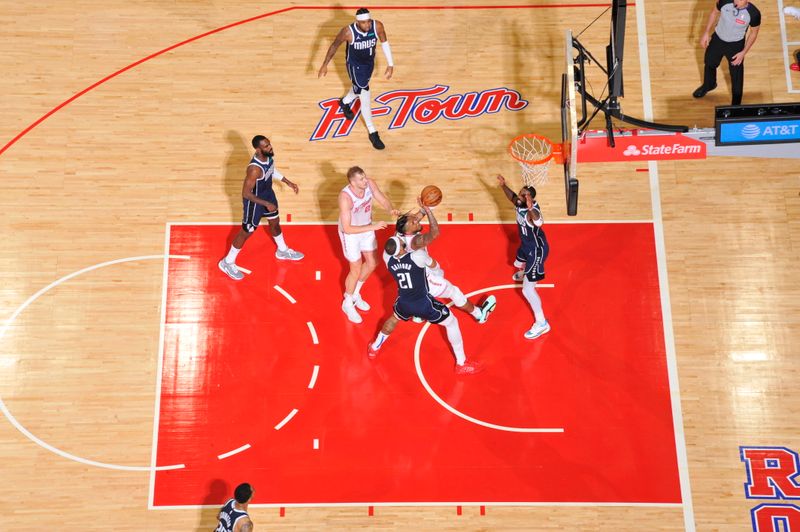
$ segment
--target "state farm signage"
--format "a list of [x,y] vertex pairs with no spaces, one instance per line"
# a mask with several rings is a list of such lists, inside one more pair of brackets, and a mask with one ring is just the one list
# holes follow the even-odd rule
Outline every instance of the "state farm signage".
[[610,147],[605,132],[591,131],[578,141],[578,162],[613,162],[659,160],[706,159],[706,144],[702,141],[685,136],[679,133],[673,134],[654,134],[648,131],[640,130],[636,130],[614,135],[615,147]]

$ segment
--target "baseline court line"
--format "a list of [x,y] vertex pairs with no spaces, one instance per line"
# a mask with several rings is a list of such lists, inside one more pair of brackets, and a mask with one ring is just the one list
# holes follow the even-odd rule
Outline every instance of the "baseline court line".
[[242,446],[226,453],[225,453],[218,455],[218,459],[221,460],[226,458],[244,451],[252,447],[251,446],[250,444],[246,444]]
[[299,410],[295,408],[279,423],[273,428],[276,430],[280,430],[284,426],[297,414]]
[[[685,530],[691,532],[696,530],[694,517],[681,405],[671,308],[661,205],[658,166],[657,161],[648,161],[653,225],[654,232],[665,344],[676,450]],[[640,0],[641,4],[636,11],[643,102],[644,120],[653,121],[653,113],[647,37],[645,0]]]
[[283,295],[286,299],[290,301],[290,303],[294,304],[297,302],[296,301],[291,295],[278,285],[274,285],[274,287],[273,288]]

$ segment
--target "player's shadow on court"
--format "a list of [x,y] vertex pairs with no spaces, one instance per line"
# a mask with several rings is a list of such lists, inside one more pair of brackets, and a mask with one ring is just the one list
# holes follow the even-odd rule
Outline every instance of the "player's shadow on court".
[[218,513],[224,502],[230,498],[232,492],[227,482],[221,479],[214,479],[209,484],[207,493],[202,502],[202,507],[200,511],[200,521],[196,529],[199,532],[207,532],[215,529],[218,523]]
[[[228,130],[226,134],[226,139],[230,146],[224,167],[223,190],[230,202],[231,216],[232,221],[242,220],[242,189],[247,165],[251,156],[248,142],[238,131]],[[239,228],[234,226],[227,240],[226,247],[230,245]]]
[[[312,42],[309,52],[306,69],[307,73],[317,73],[330,45],[334,40],[341,28],[354,21],[354,12],[344,9],[339,2],[329,8],[330,17],[318,26],[316,35]],[[334,71],[343,85],[350,86],[343,58],[345,43],[340,46],[335,56],[328,65],[328,78]]]

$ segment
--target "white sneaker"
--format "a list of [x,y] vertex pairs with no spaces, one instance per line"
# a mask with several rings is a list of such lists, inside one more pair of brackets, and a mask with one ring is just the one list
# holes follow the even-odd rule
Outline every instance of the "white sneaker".
[[354,323],[360,323],[363,321],[361,317],[356,310],[355,306],[352,301],[344,300],[342,304],[342,310],[347,316],[350,321]]
[[225,261],[225,259],[221,259],[218,264],[219,269],[229,276],[232,279],[237,281],[243,279],[244,275],[237,267],[235,264],[230,264]]
[[524,280],[525,274],[524,270],[517,270],[512,276],[512,280],[516,282],[521,282]]
[[417,323],[424,323],[425,320],[416,316],[413,316],[412,318],[412,322]]
[[494,295],[490,295],[486,300],[481,307],[481,316],[477,322],[482,324],[486,322],[489,316],[494,310],[496,306],[496,299]]
[[354,304],[356,309],[363,311],[369,311],[372,307],[360,297],[360,294],[358,297],[353,299]]
[[277,250],[275,254],[276,258],[280,260],[285,260],[298,261],[304,258],[304,254],[294,250],[288,247],[286,251]]
[[789,6],[784,8],[784,13],[787,15],[792,16],[799,20],[800,20],[800,8],[792,6]]
[[531,329],[524,333],[524,337],[527,339],[535,339],[543,335],[551,330],[549,323],[546,321],[542,324],[534,323]]

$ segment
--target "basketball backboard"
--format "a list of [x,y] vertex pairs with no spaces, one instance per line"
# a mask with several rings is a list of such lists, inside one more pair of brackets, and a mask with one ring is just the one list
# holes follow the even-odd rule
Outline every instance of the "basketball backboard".
[[575,67],[574,58],[573,37],[571,29],[565,31],[565,70],[562,77],[561,112],[563,162],[567,208],[568,215],[573,216],[577,214],[578,187],[577,172],[578,131],[576,111]]

